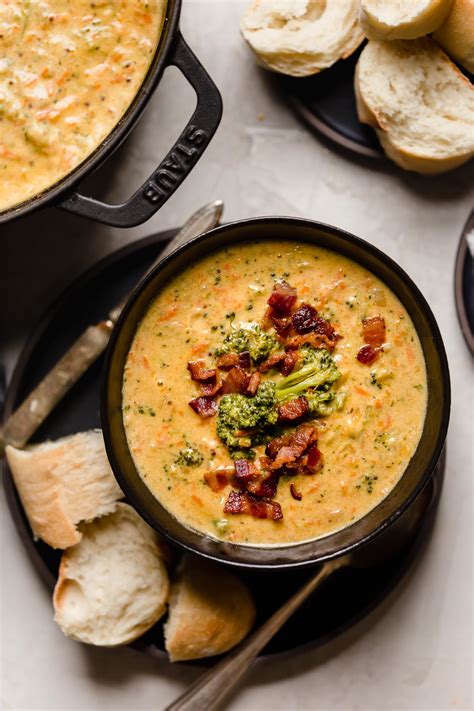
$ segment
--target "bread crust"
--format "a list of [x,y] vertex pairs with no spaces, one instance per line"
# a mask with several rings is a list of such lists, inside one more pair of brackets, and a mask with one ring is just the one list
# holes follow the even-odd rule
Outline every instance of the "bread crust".
[[[453,0],[430,0],[428,6],[417,13],[409,21],[401,21],[395,24],[390,24],[383,20],[375,11],[370,9],[370,0],[361,0],[360,13],[360,20],[361,26],[367,38],[374,40],[416,39],[432,32],[444,22],[451,9]],[[394,0],[385,0],[388,5]]]
[[[266,0],[254,0],[247,9],[241,21],[241,33],[262,66],[272,71],[297,77],[313,75],[331,66],[340,59],[345,59],[353,53],[365,39],[358,21],[358,0],[329,0],[321,4],[321,17],[307,17],[303,11],[307,5],[307,0],[283,0],[287,4],[282,6],[282,0],[277,0],[274,4]],[[275,13],[275,27],[265,23],[265,11]]]
[[447,18],[434,34],[433,37],[452,58],[459,63],[472,74],[474,74],[474,0],[455,0],[451,11]]
[[232,648],[248,634],[255,621],[255,605],[247,588],[241,580],[223,567],[190,555],[184,555],[178,579],[172,586],[168,620],[165,625],[165,645],[172,662],[202,658],[220,654]]
[[22,450],[6,446],[6,456],[15,484],[35,537],[40,538],[54,548],[64,549],[80,541],[81,533],[77,529],[77,523],[114,511],[116,501],[123,497],[108,462],[101,431],[95,430],[66,437]]
[[[375,129],[383,150],[390,159],[403,169],[429,175],[439,174],[457,168],[472,158],[474,154],[472,149],[453,155],[442,157],[434,157],[423,154],[421,145],[419,150],[411,150],[396,144],[392,137],[389,123],[384,116],[383,112],[369,105],[365,99],[362,91],[360,77],[360,58],[356,67],[354,79],[354,86],[356,101],[356,106],[359,120],[371,126]],[[471,87],[470,82],[446,56],[445,60],[461,82],[465,82],[467,86]]]

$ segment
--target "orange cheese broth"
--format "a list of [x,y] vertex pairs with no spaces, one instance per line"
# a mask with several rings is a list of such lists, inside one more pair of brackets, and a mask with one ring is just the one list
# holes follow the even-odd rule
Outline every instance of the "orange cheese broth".
[[164,0],[33,0],[1,0],[0,12],[0,211],[22,202],[54,184],[77,166],[103,141],[120,119],[136,95],[148,69],[156,48],[163,24],[166,4]]
[[[241,245],[209,255],[172,280],[153,302],[137,330],[126,364],[123,387],[123,418],[131,452],[141,476],[151,491],[175,517],[188,527],[230,542],[259,545],[288,544],[327,535],[362,517],[388,495],[402,475],[419,442],[425,415],[427,388],[425,366],[420,343],[408,314],[394,294],[376,277],[357,264],[334,253],[305,244],[272,242]],[[317,421],[320,430],[319,445],[325,464],[316,475],[281,478],[275,499],[282,505],[284,519],[278,522],[222,513],[231,486],[215,494],[203,480],[204,472],[232,464],[228,451],[216,435],[216,418],[203,419],[188,406],[189,400],[198,396],[198,387],[187,372],[187,361],[203,358],[210,364],[214,363],[210,355],[232,326],[261,321],[275,280],[283,277],[298,290],[299,297],[315,305],[343,336],[333,352],[342,376],[334,387],[347,394],[343,409]],[[385,349],[371,366],[360,364],[355,357],[362,344],[361,319],[378,314],[384,316],[387,332]],[[195,446],[205,457],[200,466],[183,466],[176,462],[181,448]],[[302,501],[292,499],[289,488],[291,480],[302,495]],[[275,370],[267,376],[277,380],[280,376]],[[236,313],[231,326],[226,314]]]

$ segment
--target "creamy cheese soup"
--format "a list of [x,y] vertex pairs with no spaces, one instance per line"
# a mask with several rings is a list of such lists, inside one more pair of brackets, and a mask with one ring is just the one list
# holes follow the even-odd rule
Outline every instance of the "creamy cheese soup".
[[98,146],[114,127],[134,98],[147,72],[157,44],[164,18],[165,0],[23,0],[1,0],[0,10],[0,211],[24,201],[49,187],[75,168]]
[[[123,384],[123,419],[130,450],[141,477],[157,499],[185,526],[229,542],[253,545],[289,544],[325,536],[360,519],[384,499],[400,479],[417,447],[424,423],[427,394],[425,364],[418,336],[405,308],[387,286],[361,266],[337,254],[308,244],[275,241],[243,244],[213,253],[191,266],[167,284],[152,303],[137,330],[126,363]],[[336,375],[319,390],[306,390],[304,408],[316,398],[320,414],[303,413],[302,418],[279,423],[263,443],[253,441],[254,467],[276,466],[269,458],[261,459],[270,437],[304,427],[313,427],[318,445],[298,459],[309,466],[281,470],[276,492],[265,499],[274,513],[276,501],[281,511],[276,520],[237,511],[228,504],[229,498],[240,507],[244,497],[231,475],[217,486],[211,486],[213,472],[231,472],[240,453],[232,452],[217,432],[223,401],[236,396],[219,393],[204,399],[216,412],[206,418],[187,403],[199,398],[203,380],[193,380],[187,362],[197,362],[212,370],[226,340],[231,349],[240,328],[264,324],[267,336],[279,338],[268,316],[267,300],[283,279],[297,294],[297,301],[291,308],[298,333],[314,327],[303,321],[310,313],[319,315],[314,323],[340,335],[324,350],[326,335],[312,341],[318,361],[332,363],[330,372]],[[279,364],[255,377],[263,384],[283,382]],[[243,354],[243,371],[258,372],[258,364]],[[301,355],[289,379],[297,380],[304,361]],[[248,391],[237,400],[241,412],[251,397]],[[381,341],[373,338],[373,326],[383,324]],[[255,431],[236,432],[241,437],[255,437]],[[219,370],[222,380],[229,376],[229,368]],[[259,498],[250,496],[251,503],[260,502]]]

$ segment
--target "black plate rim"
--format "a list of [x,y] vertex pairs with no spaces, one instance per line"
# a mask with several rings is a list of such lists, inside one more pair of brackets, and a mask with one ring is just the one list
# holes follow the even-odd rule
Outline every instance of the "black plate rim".
[[467,234],[474,230],[474,209],[473,209],[463,229],[459,242],[455,260],[454,291],[457,315],[465,341],[472,355],[474,355],[474,334],[471,330],[467,313],[464,297],[464,271],[466,258],[470,256],[467,240]]

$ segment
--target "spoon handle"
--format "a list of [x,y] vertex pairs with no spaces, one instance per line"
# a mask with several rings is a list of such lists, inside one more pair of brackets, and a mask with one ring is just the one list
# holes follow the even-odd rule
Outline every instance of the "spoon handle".
[[347,565],[347,558],[343,557],[323,564],[318,573],[314,576],[265,622],[262,626],[246,639],[232,652],[202,676],[181,696],[170,705],[166,707],[165,711],[215,711],[235,687],[258,654],[289,618],[322,582],[337,569]]

